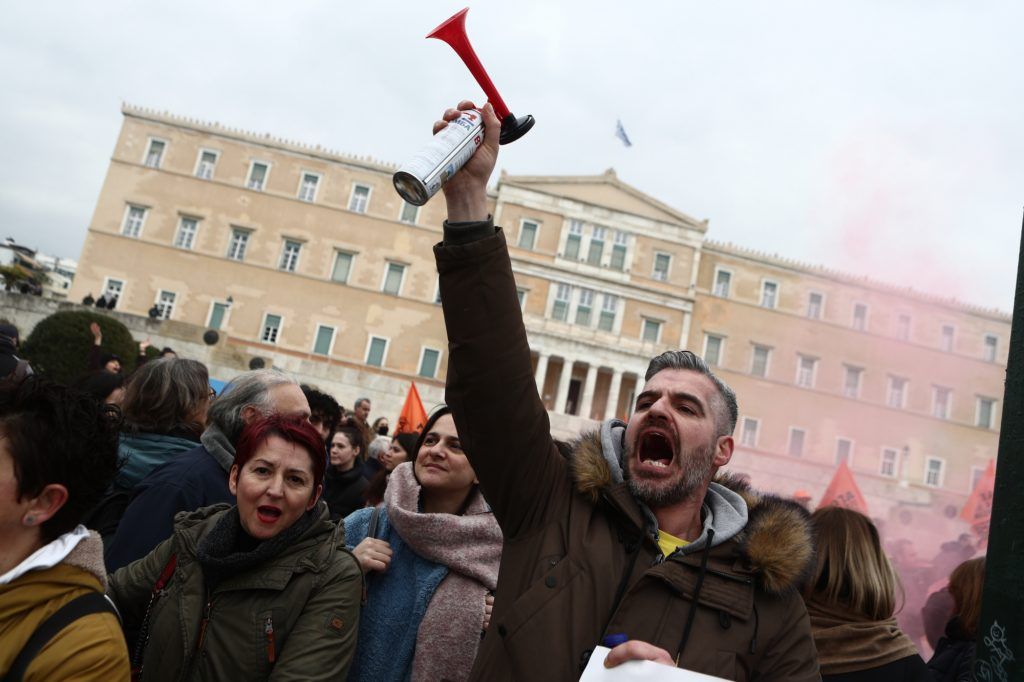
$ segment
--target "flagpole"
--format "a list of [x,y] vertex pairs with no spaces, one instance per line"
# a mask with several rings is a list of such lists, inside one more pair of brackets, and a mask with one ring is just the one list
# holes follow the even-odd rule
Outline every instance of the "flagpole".
[[1022,223],[1022,241],[1019,259],[1009,349],[988,545],[982,615],[978,627],[974,668],[974,680],[1024,680],[1024,542],[1024,493],[1020,490],[1024,480],[1024,223]]

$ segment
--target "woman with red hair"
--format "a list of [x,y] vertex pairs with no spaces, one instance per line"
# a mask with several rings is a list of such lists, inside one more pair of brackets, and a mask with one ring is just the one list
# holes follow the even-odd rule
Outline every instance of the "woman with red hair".
[[177,516],[174,534],[145,557],[114,573],[109,592],[121,611],[129,638],[134,640],[133,667],[144,670],[146,680],[211,679],[264,679],[344,680],[355,648],[362,583],[360,567],[345,548],[342,530],[331,522],[326,504],[321,499],[326,462],[322,438],[309,423],[272,415],[247,425],[239,438],[228,484],[237,505],[217,505]]

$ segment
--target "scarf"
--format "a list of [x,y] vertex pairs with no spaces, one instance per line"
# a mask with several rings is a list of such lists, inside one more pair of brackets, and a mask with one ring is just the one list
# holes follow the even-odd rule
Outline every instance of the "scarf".
[[202,569],[207,588],[212,591],[219,583],[233,575],[246,571],[274,558],[290,547],[309,529],[313,522],[312,511],[305,513],[291,526],[268,540],[259,541],[249,536],[242,527],[237,505],[223,512],[213,527],[200,541],[197,548],[197,558]]
[[226,472],[229,472],[234,461],[235,449],[233,444],[217,425],[211,423],[202,434],[200,441],[207,450],[216,460]]
[[445,566],[449,571],[432,596],[418,630],[411,678],[413,682],[459,681],[468,679],[478,649],[483,622],[486,594],[495,589],[502,546],[502,534],[490,509],[478,491],[474,491],[463,515],[424,513],[419,511],[421,489],[410,463],[402,463],[391,473],[384,498],[389,522],[401,538],[415,553],[428,560]]
[[829,606],[812,599],[807,604],[813,638],[817,649],[821,675],[833,675],[873,669],[918,653],[916,646],[899,628],[895,618],[878,621],[869,621],[838,606]]

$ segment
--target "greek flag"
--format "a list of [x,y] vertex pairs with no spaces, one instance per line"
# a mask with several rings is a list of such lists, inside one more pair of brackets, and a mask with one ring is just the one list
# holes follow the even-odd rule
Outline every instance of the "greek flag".
[[631,147],[632,143],[628,137],[621,122],[621,120],[617,120],[615,135],[619,138],[626,147]]

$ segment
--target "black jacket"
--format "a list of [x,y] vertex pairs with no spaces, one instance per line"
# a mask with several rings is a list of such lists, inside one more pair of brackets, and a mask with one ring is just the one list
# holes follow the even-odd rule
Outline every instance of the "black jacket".
[[970,682],[974,679],[971,674],[976,645],[976,641],[967,637],[960,626],[958,618],[954,617],[946,626],[946,635],[940,639],[933,656],[928,663],[927,667],[934,682]]
[[363,494],[368,484],[363,468],[358,464],[346,472],[339,472],[332,466],[327,467],[322,498],[328,504],[331,520],[337,521],[346,517],[354,511],[365,506]]

